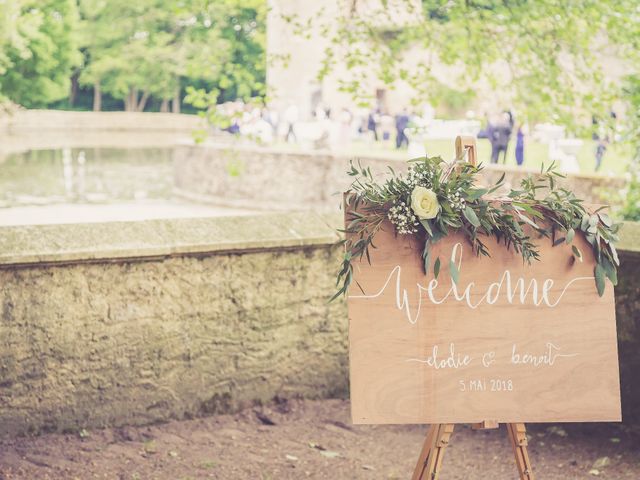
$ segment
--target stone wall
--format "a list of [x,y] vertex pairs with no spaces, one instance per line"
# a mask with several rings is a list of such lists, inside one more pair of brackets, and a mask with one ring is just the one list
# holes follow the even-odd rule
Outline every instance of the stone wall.
[[171,147],[177,143],[191,140],[193,131],[203,128],[202,119],[195,115],[147,112],[101,112],[42,110],[18,110],[10,114],[0,112],[0,162],[2,156],[11,153],[37,149],[51,149],[81,147],[157,147],[164,146]]
[[347,322],[344,302],[327,303],[328,295],[334,288],[334,268],[337,262],[336,235],[321,217],[307,214],[240,218],[160,221],[120,224],[1,228],[0,233],[0,312],[0,435],[72,430],[110,425],[145,424],[177,418],[232,411],[251,403],[292,396],[323,397],[347,394]]
[[174,131],[190,131],[202,125],[199,116],[193,115],[152,112],[124,112],[120,111],[108,112],[74,111],[55,110],[19,109],[12,113],[0,115],[1,122],[0,127],[12,134],[37,132],[43,130],[62,130],[137,131],[146,130],[170,132]]
[[640,223],[626,223],[621,231],[621,241],[619,245],[621,265],[618,274],[619,282],[615,289],[616,312],[621,385],[623,422],[635,430],[640,432],[640,383],[637,376],[640,371],[640,274]]
[[[181,145],[174,150],[174,184],[176,193],[184,197],[223,206],[271,210],[301,210],[310,208],[332,210],[337,210],[341,200],[340,193],[349,186],[349,177],[345,175],[351,157],[321,151],[309,153],[291,150],[236,145],[206,144],[202,145]],[[607,203],[613,198],[617,198],[627,182],[626,178],[592,174],[574,174],[562,182],[580,197],[589,202],[598,204]],[[517,187],[521,179],[529,174],[536,175],[537,170],[499,165],[486,165],[483,174],[486,182],[493,183],[505,172],[507,185]],[[406,170],[406,162],[390,158],[368,157],[359,159],[364,166],[370,167],[375,174],[382,175],[387,174],[389,165],[396,171]]]
[[[345,302],[327,303],[327,294],[335,289],[334,274],[340,253],[333,228],[340,222],[340,216],[290,213],[236,218],[190,219],[82,225],[6,227],[0,229],[0,436],[98,427],[109,425],[137,425],[235,410],[251,403],[292,396],[317,397],[346,396],[348,387],[347,323]],[[622,231],[620,283],[616,290],[624,423],[640,426],[640,387],[636,379],[640,364],[640,241],[640,224],[626,224]]]

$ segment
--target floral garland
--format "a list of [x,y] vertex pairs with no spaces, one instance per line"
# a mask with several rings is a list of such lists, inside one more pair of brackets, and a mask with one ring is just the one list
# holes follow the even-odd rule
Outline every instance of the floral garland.
[[[370,263],[369,248],[375,248],[372,242],[376,234],[388,220],[393,225],[398,235],[424,234],[423,264],[426,275],[430,267],[430,246],[454,231],[463,232],[476,255],[491,256],[482,239],[492,235],[506,246],[521,254],[526,263],[539,259],[538,247],[531,239],[531,232],[551,239],[554,246],[566,243],[572,246],[572,261],[582,261],[583,254],[578,246],[571,244],[577,232],[581,232],[592,248],[597,263],[593,271],[598,295],[603,296],[606,277],[616,286],[619,260],[613,243],[618,240],[617,234],[620,224],[614,224],[602,207],[590,213],[572,192],[558,186],[556,178],[564,176],[554,170],[554,165],[542,169],[539,179],[528,177],[522,180],[519,189],[511,189],[506,197],[497,198],[489,196],[504,186],[504,175],[490,188],[476,187],[475,180],[482,168],[458,159],[450,164],[438,157],[426,157],[410,161],[407,177],[397,174],[391,169],[391,176],[382,184],[375,182],[370,169],[352,163],[348,174],[355,178],[345,197],[348,210],[344,242],[345,250],[341,268],[337,276],[338,290],[332,300],[346,293],[353,279],[353,260],[365,256]],[[448,262],[452,280],[457,283],[459,273],[454,262]],[[437,279],[442,262],[437,258],[433,265],[433,274]]]

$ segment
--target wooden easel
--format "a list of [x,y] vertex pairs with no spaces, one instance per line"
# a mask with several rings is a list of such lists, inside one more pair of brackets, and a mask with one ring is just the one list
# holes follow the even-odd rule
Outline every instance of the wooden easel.
[[[454,424],[435,424],[430,427],[411,480],[436,480],[440,472],[445,449],[448,445],[454,429]],[[528,444],[525,425],[521,423],[507,423],[507,433],[512,446],[519,474],[521,480],[535,480],[527,449]],[[472,425],[474,429],[491,429],[498,428],[498,422],[484,422]]]
[[[454,424],[432,424],[429,430],[413,473],[412,480],[436,480],[440,472],[445,449],[448,445],[454,429]],[[527,449],[528,443],[524,423],[506,423],[509,440],[512,446],[519,474],[521,480],[535,480]],[[471,137],[459,137],[455,141],[456,159],[462,159],[466,149],[467,160],[475,166],[477,162],[477,152],[475,139]],[[473,425],[473,429],[496,429],[500,425],[492,420]]]

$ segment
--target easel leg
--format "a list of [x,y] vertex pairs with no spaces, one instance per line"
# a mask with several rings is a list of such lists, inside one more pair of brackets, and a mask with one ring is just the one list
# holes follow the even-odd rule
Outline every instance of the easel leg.
[[433,424],[430,428],[428,433],[411,480],[436,480],[438,476],[444,455],[444,451],[448,444],[454,428],[454,424]]
[[517,466],[521,480],[534,480],[534,476],[528,453],[527,447],[528,443],[526,433],[526,429],[524,423],[508,423],[506,425],[509,438],[513,448]]

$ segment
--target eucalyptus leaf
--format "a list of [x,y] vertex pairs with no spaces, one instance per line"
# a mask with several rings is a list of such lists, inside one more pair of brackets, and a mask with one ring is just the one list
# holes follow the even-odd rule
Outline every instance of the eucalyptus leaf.
[[605,288],[605,272],[602,266],[598,263],[595,267],[594,270],[596,286],[599,296],[603,296]]
[[420,220],[421,225],[422,225],[429,236],[432,236],[433,234],[429,220],[421,219],[423,220]]
[[575,235],[575,231],[573,228],[569,228],[567,231],[566,238],[566,243],[569,244],[572,242]]
[[426,252],[428,253],[423,257],[423,266],[425,275],[429,274],[428,273],[430,261],[430,252]]
[[610,280],[614,286],[616,286],[618,282],[617,275],[617,270],[615,266],[610,262],[608,258],[604,257],[603,260],[602,265],[606,275]]
[[429,242],[427,239],[424,244],[423,252],[422,254],[423,262],[423,266],[425,275],[428,274],[429,267],[430,261],[430,255],[431,253],[429,247]]
[[446,236],[446,233],[439,230],[435,230],[431,239],[432,244],[438,242],[438,241]]
[[455,228],[459,228],[461,225],[461,223],[457,221],[452,220],[447,218],[443,218],[444,223],[451,226]]
[[583,260],[582,253],[580,249],[577,246],[573,245],[572,246],[572,250],[574,255],[581,261]]
[[481,188],[483,189],[470,189],[467,193],[467,199],[468,201],[472,201],[476,200],[484,195],[488,193],[488,189]]
[[612,254],[615,265],[619,266],[620,264],[619,259],[616,248],[615,247],[612,243],[610,246],[611,254]]
[[465,210],[463,211],[464,215],[467,219],[473,226],[478,227],[480,226],[480,222],[475,212],[470,206],[466,206]]
[[459,270],[457,266],[454,261],[454,260],[450,259],[449,264],[449,269],[451,278],[455,284],[457,284],[459,279]]
[[585,213],[582,218],[580,228],[581,230],[586,231],[589,225],[589,218],[588,214]]
[[612,221],[610,217],[605,213],[599,213],[598,215],[603,224],[607,226],[607,227],[611,227],[612,225]]
[[441,264],[440,258],[438,256],[434,264],[434,278],[437,279],[439,275]]
[[526,223],[532,226],[537,229],[541,228],[535,223],[535,222],[530,219],[525,215],[524,215],[519,212],[518,213],[519,217]]
[[446,202],[442,204],[442,207],[444,211],[452,215],[456,214],[448,202]]

